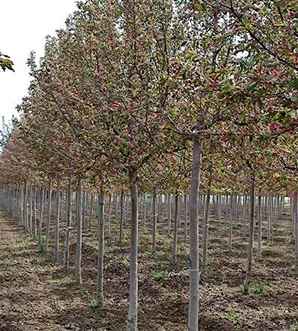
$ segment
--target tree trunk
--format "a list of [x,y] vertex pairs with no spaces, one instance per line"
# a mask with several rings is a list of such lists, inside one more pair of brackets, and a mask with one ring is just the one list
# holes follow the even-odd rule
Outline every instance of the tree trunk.
[[298,277],[298,192],[294,192],[293,199],[293,215],[294,227],[295,245],[295,273]]
[[66,223],[67,221],[66,228],[65,246],[64,259],[64,265],[67,271],[69,270],[69,249],[70,241],[71,221],[71,178],[68,179],[67,193],[67,197],[66,216]]
[[178,234],[178,215],[179,211],[178,209],[179,199],[179,195],[177,191],[175,192],[174,209],[174,229],[173,246],[172,257],[173,261],[173,265],[176,266],[177,262],[177,252]]
[[168,235],[172,234],[171,233],[171,220],[172,216],[171,203],[171,195],[169,192],[168,197]]
[[268,241],[272,241],[272,225],[273,209],[273,202],[271,194],[268,198]]
[[103,274],[104,276],[104,247],[105,249],[104,242],[104,192],[102,188],[101,187],[100,193],[98,197],[98,211],[97,215],[98,219],[98,254],[97,275],[97,303],[99,308],[102,308],[104,303],[103,281],[104,279]]
[[36,199],[37,193],[37,189],[32,184],[32,190],[31,188],[32,194],[32,234],[34,239],[36,239],[37,231],[36,232],[37,226],[36,227],[37,222],[36,212],[37,206],[37,197]]
[[124,212],[124,193],[122,189],[120,197],[120,230],[119,239],[119,243],[120,247],[122,245],[123,231]]
[[138,194],[137,179],[137,175],[136,171],[130,171],[129,175],[131,198],[131,241],[130,262],[129,285],[129,300],[128,323],[128,331],[137,331],[138,299]]
[[110,245],[112,240],[111,235],[111,218],[112,202],[112,193],[109,193],[108,198],[108,205],[107,222],[107,227],[108,225],[107,233],[108,241]]
[[191,180],[190,201],[189,205],[190,217],[190,284],[189,307],[189,331],[198,331],[199,329],[198,323],[199,309],[199,280],[200,276],[199,271],[199,253],[198,249],[199,245],[198,220],[198,201],[200,180],[201,168],[201,160],[202,148],[201,144],[200,137],[196,137],[193,139],[192,162],[192,171]]
[[56,264],[60,263],[59,262],[59,249],[60,231],[60,209],[61,197],[61,193],[59,190],[59,184],[58,182],[57,195],[56,200],[57,198],[56,207],[56,217],[55,236],[55,244],[54,255]]
[[262,255],[262,209],[261,211],[262,203],[262,198],[260,194],[258,197],[258,209],[257,213],[258,223],[258,257],[261,257]]
[[77,207],[77,231],[76,262],[76,278],[79,285],[83,284],[82,283],[81,265],[82,253],[82,192],[81,179],[79,178],[77,182],[77,195],[76,199]]
[[86,202],[87,204],[86,197],[86,192],[84,191],[83,190],[81,196],[82,196],[81,200],[82,198],[82,208],[81,206],[82,210],[82,231],[84,231],[85,233],[86,227],[86,221],[85,223],[86,215]]
[[146,193],[144,193],[143,198],[143,224],[147,223],[146,222],[147,216],[147,208],[146,197]]
[[29,211],[28,225],[28,229],[30,234],[33,235],[32,221],[33,217],[32,212],[33,210],[32,205],[33,201],[32,196],[32,189],[33,185],[31,184],[30,183],[28,191]]
[[153,218],[152,227],[152,250],[154,254],[156,250],[156,235],[157,217],[157,199],[156,188],[154,188],[153,193],[152,213]]
[[254,215],[255,209],[255,174],[253,174],[251,179],[251,183],[250,204],[250,217],[249,238],[248,253],[247,268],[246,275],[244,283],[244,291],[247,295],[248,293],[249,285],[249,281],[252,268],[253,251],[254,233],[254,223],[255,219]]
[[233,228],[234,218],[236,214],[237,202],[237,195],[236,195],[232,193],[230,199],[230,208],[229,231],[229,248],[230,254],[232,253],[233,237]]
[[[92,229],[92,222],[94,214],[94,195],[95,194],[91,193],[90,202],[90,213],[88,223],[88,230],[91,231]],[[87,225],[86,226],[87,228]]]
[[210,165],[209,170],[208,190],[207,192],[205,213],[204,217],[203,236],[203,254],[202,269],[202,273],[205,273],[206,271],[207,265],[208,237],[209,232],[208,229],[209,210],[210,198],[211,191],[212,177],[212,165],[211,167]]
[[52,194],[52,183],[50,179],[49,185],[48,196],[47,217],[46,230],[45,247],[45,252],[48,252],[49,240],[50,224],[51,216],[51,212]]
[[185,243],[187,242],[188,232],[188,222],[187,224],[188,218],[188,207],[187,194],[185,194],[184,197],[184,239]]
[[24,211],[25,205],[25,197],[26,183],[21,186],[21,198],[20,196],[21,202],[20,200],[21,208],[21,223],[24,228],[25,228],[25,215]]
[[46,189],[42,188],[41,193],[40,209],[39,224],[39,228],[38,233],[39,241],[41,244],[42,238],[42,232],[43,224],[44,210],[45,194],[45,190]]

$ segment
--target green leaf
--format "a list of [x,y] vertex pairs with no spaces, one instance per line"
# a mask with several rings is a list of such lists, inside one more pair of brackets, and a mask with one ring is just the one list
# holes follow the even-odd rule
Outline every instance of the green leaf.
[[252,83],[250,86],[249,84],[248,91],[253,92],[255,92],[257,87],[257,83],[255,82],[256,83]]
[[228,80],[224,82],[221,86],[221,91],[225,94],[230,94],[232,92],[232,88],[233,86],[230,80]]
[[14,71],[13,65],[14,65],[12,60],[7,56],[1,56],[0,59],[0,66],[3,71],[8,70],[6,69],[13,71]]
[[207,9],[206,4],[202,1],[198,1],[194,4],[194,8],[197,13],[201,14],[205,13]]
[[288,82],[289,87],[294,88],[292,89],[298,90],[298,77],[297,77],[293,79]]

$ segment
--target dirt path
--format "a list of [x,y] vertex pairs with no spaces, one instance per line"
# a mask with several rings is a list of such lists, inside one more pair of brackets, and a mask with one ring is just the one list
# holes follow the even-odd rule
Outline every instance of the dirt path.
[[37,245],[32,241],[24,236],[14,221],[6,219],[0,212],[0,326],[0,330],[10,331],[14,330],[27,331],[44,330],[42,331],[61,330],[106,330],[103,328],[95,328],[88,323],[95,323],[93,314],[89,315],[90,308],[85,306],[84,293],[72,284],[72,280],[68,277],[61,277],[61,271],[39,254]]

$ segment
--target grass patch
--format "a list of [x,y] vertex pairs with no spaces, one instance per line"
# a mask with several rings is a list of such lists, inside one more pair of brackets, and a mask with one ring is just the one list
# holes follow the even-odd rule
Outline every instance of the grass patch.
[[46,241],[46,237],[45,236],[41,236],[39,241],[38,242],[38,253],[41,255],[45,255],[46,253],[45,245]]
[[235,309],[231,308],[226,312],[226,313],[224,317],[226,319],[231,322],[236,326],[237,325],[239,325],[240,319],[240,315]]
[[165,282],[168,278],[168,272],[164,271],[153,271],[151,275],[152,275],[152,278],[156,281],[161,283]]
[[246,288],[244,285],[242,285],[240,286],[242,294],[246,294],[258,296],[262,296],[267,294],[269,289],[270,285],[268,282],[254,281],[250,281]]

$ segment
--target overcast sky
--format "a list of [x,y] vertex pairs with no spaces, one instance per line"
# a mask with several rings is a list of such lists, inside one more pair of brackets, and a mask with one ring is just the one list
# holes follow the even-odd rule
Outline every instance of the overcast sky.
[[15,107],[26,93],[30,79],[26,62],[31,50],[35,50],[38,56],[42,56],[45,39],[45,35],[51,35],[55,34],[55,30],[64,26],[64,22],[68,15],[72,13],[76,6],[76,0],[1,0],[0,17],[0,51],[10,55],[15,64],[15,73],[11,72],[0,72],[0,117],[4,115],[6,120],[10,119],[12,114],[16,114]]

